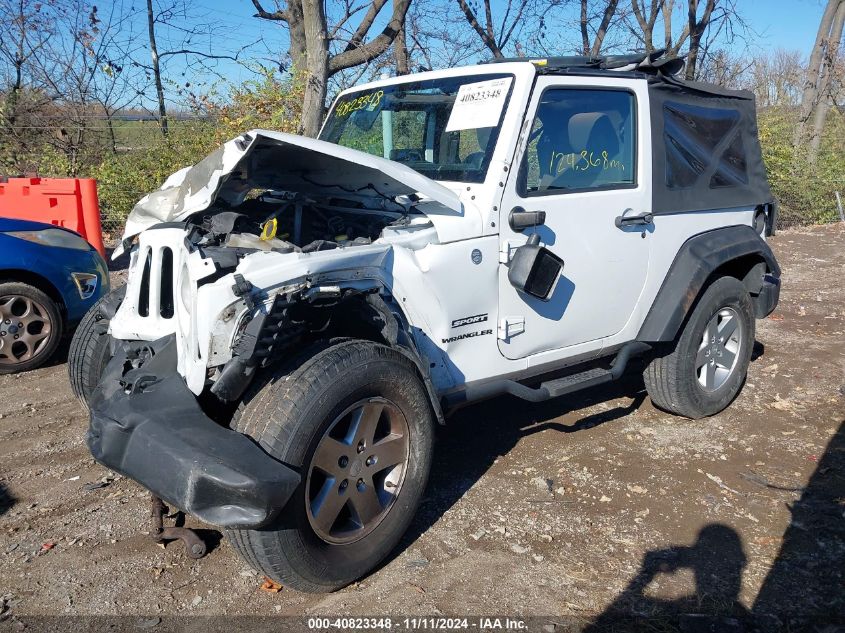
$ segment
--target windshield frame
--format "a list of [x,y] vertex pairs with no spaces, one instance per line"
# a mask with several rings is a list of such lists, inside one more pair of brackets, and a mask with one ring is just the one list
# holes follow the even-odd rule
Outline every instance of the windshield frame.
[[[370,83],[344,90],[335,97],[318,135],[318,139],[346,147],[350,147],[327,137],[330,125],[335,121],[336,111],[340,104],[348,104],[358,96],[362,97],[379,90],[383,91],[392,90],[408,85],[433,84],[440,81],[463,85],[498,79],[509,79],[510,81],[496,126],[488,126],[491,130],[489,139],[484,152],[483,162],[478,168],[464,170],[463,176],[473,172],[473,178],[464,178],[456,177],[460,172],[456,170],[446,171],[443,178],[429,170],[417,170],[413,164],[402,160],[393,161],[411,168],[423,176],[441,183],[460,183],[483,184],[487,179],[501,143],[503,130],[521,79],[521,73],[514,72],[510,64],[504,64],[421,73]],[[470,132],[483,128],[467,128],[460,132]],[[367,151],[370,155],[384,157],[383,155]],[[340,122],[344,125],[348,124],[348,120]],[[439,163],[431,162],[433,166],[437,167]],[[441,133],[445,133],[445,125]],[[379,114],[384,110],[378,109]]]

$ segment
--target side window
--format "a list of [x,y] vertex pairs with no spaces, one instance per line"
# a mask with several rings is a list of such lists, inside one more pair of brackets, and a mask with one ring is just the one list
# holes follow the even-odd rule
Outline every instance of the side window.
[[631,186],[636,183],[635,142],[635,96],[627,91],[559,88],[546,90],[541,97],[532,126],[528,145],[520,167],[520,194],[525,195],[538,195],[564,192],[568,190],[584,190]]

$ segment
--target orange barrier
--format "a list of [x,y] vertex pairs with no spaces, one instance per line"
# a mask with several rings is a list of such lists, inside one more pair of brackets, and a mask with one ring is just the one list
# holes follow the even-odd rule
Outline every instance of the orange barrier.
[[0,216],[48,223],[70,229],[82,235],[105,258],[105,250],[103,242],[96,183],[94,179],[48,178],[10,178],[5,181],[0,181]]

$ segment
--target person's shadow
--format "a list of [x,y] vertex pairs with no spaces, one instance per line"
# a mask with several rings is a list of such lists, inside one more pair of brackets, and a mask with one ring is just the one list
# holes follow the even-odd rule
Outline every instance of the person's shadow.
[[10,510],[15,504],[16,500],[11,494],[6,487],[6,486],[0,483],[0,516],[1,516]]
[[[673,546],[663,550],[653,550],[645,553],[639,573],[632,579],[627,587],[585,631],[592,633],[642,630],[645,626],[650,630],[663,630],[660,626],[689,633],[719,632],[732,633],[746,630],[744,624],[749,618],[749,612],[738,600],[746,558],[739,535],[730,527],[720,524],[710,524],[701,529],[693,546]],[[646,595],[649,586],[660,574],[674,574],[683,569],[689,569],[693,572],[696,587],[694,593],[671,601]]]
[[[842,512],[845,495],[845,425],[844,421],[830,441],[800,498],[791,508],[792,520],[785,533],[780,551],[762,585],[750,611],[738,602],[742,575],[746,560],[739,535],[730,527],[714,524],[703,527],[693,547],[675,546],[646,553],[640,570],[627,587],[586,630],[592,633],[643,630],[671,630],[686,633],[712,632],[843,631],[845,622],[845,519]],[[649,584],[661,573],[675,573],[684,568],[690,568],[695,575],[696,593],[677,600],[664,600],[646,595]]]

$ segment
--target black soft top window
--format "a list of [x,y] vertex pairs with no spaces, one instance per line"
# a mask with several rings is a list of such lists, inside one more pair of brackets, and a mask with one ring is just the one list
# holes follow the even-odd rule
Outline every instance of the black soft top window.
[[670,102],[663,105],[666,163],[665,178],[666,186],[672,189],[681,189],[693,186],[699,178],[708,177],[708,188],[739,186],[748,183],[747,165],[740,127],[741,117],[738,110]]
[[733,91],[710,84],[683,81],[669,77],[656,77],[648,80],[652,134],[652,155],[653,211],[658,214],[755,206],[771,202],[773,198],[768,183],[758,137],[755,106],[753,94],[746,91]]

